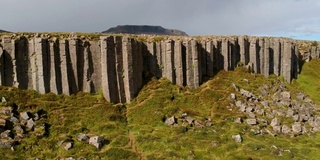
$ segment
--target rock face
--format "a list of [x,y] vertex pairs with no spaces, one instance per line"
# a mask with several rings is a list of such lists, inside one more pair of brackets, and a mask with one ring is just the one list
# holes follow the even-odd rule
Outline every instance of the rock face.
[[118,34],[122,33],[127,34],[143,34],[160,35],[165,35],[184,36],[189,36],[184,32],[179,30],[173,29],[167,29],[160,26],[156,26],[140,25],[118,25],[117,27],[113,27],[107,30],[102,32],[103,33]]
[[[199,87],[203,81],[203,77],[214,77],[214,71],[223,70],[234,70],[238,64],[246,66],[253,72],[262,74],[267,77],[271,74],[283,76],[288,83],[299,75],[299,53],[297,49],[298,43],[294,40],[285,38],[251,37],[244,36],[236,37],[205,37],[198,39],[191,37],[165,37],[143,36],[136,38],[128,36],[100,36],[98,41],[72,35],[67,38],[59,38],[48,35],[37,35],[31,36],[2,36],[0,48],[0,85],[9,86],[14,86],[21,89],[33,89],[41,93],[74,94],[80,91],[95,93],[102,91],[106,100],[115,103],[121,103],[130,102],[138,93],[142,87],[147,75],[153,75],[158,78],[165,77],[173,83],[194,89]],[[291,95],[283,92],[279,98],[287,99],[283,103],[289,104]],[[241,90],[242,94],[251,99],[255,96],[245,90]],[[312,57],[319,57],[319,52],[314,52]],[[263,95],[268,95],[265,90]],[[240,89],[235,86],[236,91]],[[246,109],[246,105],[241,108]]]

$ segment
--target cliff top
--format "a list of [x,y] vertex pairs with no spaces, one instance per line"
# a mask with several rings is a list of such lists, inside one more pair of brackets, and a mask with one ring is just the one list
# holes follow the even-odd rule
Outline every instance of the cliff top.
[[179,30],[173,29],[167,29],[160,26],[139,25],[118,25],[118,26],[110,28],[108,30],[101,32],[103,33],[120,34],[120,33],[133,34],[140,34],[157,35],[165,35],[184,36],[189,36],[184,32]]

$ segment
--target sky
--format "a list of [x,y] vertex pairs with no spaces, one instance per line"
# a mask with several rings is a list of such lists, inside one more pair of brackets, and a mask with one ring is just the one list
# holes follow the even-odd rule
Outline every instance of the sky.
[[0,29],[15,32],[100,32],[119,25],[155,25],[167,28],[181,30],[192,36],[211,35],[245,35],[268,36],[283,36],[297,39],[316,40],[320,40],[320,0],[0,0],[1,7],[0,14]]

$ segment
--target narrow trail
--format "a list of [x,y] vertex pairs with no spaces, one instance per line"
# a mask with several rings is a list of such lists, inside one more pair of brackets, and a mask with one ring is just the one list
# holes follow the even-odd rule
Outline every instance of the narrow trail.
[[138,148],[135,144],[134,136],[132,132],[130,130],[128,134],[129,138],[129,145],[130,145],[132,150],[136,153],[137,153],[141,160],[145,160],[146,159],[138,149]]

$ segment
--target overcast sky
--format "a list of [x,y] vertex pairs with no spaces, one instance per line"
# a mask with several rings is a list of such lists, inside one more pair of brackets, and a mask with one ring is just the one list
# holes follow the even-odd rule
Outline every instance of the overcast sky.
[[183,30],[190,35],[264,35],[285,36],[300,39],[320,40],[320,0],[0,0],[1,9],[0,12],[0,29],[16,32],[50,32],[54,31],[77,32],[100,32],[114,26],[130,24],[135,25],[159,25],[166,28]]

